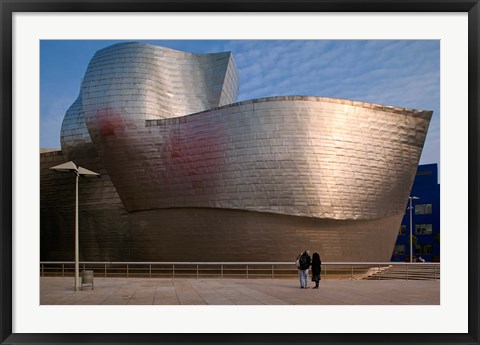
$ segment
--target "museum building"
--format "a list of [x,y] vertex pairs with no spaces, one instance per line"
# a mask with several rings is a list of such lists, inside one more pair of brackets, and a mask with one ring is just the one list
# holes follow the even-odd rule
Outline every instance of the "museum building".
[[323,261],[390,261],[426,136],[432,112],[339,99],[310,96],[291,96],[271,97],[237,102],[239,79],[232,53],[193,54],[142,43],[123,43],[107,47],[96,52],[89,64],[81,85],[79,96],[65,114],[61,132],[62,149],[40,153],[41,261],[67,261],[72,259],[74,240],[74,177],[70,174],[61,174],[49,168],[69,161],[100,174],[100,179],[80,179],[79,187],[80,261],[237,261],[292,261],[299,251],[307,249],[320,252]]

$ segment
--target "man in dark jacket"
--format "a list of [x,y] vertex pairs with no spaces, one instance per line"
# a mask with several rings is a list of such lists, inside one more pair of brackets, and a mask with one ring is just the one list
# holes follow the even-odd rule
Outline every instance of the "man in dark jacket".
[[306,249],[302,254],[299,259],[300,287],[303,288],[308,288],[308,272],[311,265],[311,258],[309,254],[310,252]]

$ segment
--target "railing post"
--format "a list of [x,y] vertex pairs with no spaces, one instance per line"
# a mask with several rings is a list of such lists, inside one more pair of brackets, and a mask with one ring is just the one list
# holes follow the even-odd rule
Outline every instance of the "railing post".
[[107,275],[107,265],[105,262],[104,267],[104,276],[106,279]]
[[153,277],[152,276],[152,266],[153,265],[149,264],[149,278]]
[[127,277],[128,279],[129,277],[129,264],[127,263],[126,271]]
[[272,279],[274,279],[274,265],[272,265]]
[[353,263],[351,266],[351,280],[353,280],[353,276],[354,272]]
[[44,265],[42,262],[41,267],[41,275],[43,278],[44,274]]
[[325,266],[324,273],[324,278],[326,281],[327,273],[327,269],[328,265],[323,265]]
[[62,277],[66,276],[64,274],[64,268],[65,264],[62,264]]
[[199,271],[199,267],[197,263],[196,268],[196,278],[198,281]]
[[248,263],[246,266],[246,279],[250,278],[248,276]]
[[221,278],[223,281],[223,264],[221,264]]
[[380,279],[380,266],[378,266],[378,274],[377,275],[379,281]]
[[172,264],[172,278],[175,278],[175,266],[176,265]]
[[406,265],[406,279],[408,282],[408,269],[409,265],[407,263]]
[[434,281],[438,280],[436,278],[437,265],[434,265]]

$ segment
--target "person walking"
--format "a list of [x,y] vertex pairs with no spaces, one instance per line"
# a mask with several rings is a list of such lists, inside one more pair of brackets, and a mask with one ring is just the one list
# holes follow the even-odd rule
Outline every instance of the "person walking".
[[312,267],[312,281],[316,283],[314,289],[317,289],[319,286],[319,281],[321,278],[321,261],[320,256],[318,253],[314,253],[312,256],[311,269]]
[[311,259],[309,253],[311,253],[307,250],[301,254],[301,255],[299,259],[299,267],[300,283],[300,287],[303,288],[308,288],[308,273],[311,263]]

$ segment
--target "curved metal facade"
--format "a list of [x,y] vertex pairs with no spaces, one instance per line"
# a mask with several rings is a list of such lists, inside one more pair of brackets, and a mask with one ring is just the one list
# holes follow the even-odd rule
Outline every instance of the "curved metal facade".
[[[122,241],[118,240],[107,249],[109,259],[161,261],[215,260],[220,261],[290,260],[303,249],[319,250],[324,261],[378,261],[389,260],[421,153],[432,112],[328,98],[296,96],[267,98],[235,103],[238,91],[238,77],[231,53],[207,54],[191,54],[139,43],[128,43],[108,47],[97,52],[88,66],[79,97],[66,113],[62,128],[62,147],[66,160],[82,161],[92,164],[103,172],[105,182],[97,182],[96,198],[109,200],[128,222],[120,226],[125,232]],[[92,254],[84,247],[84,259],[103,260],[102,254]],[[57,177],[47,172],[41,190],[50,183]],[[89,219],[88,209],[99,211],[94,202],[85,208],[85,218]],[[107,229],[95,228],[96,238]],[[42,207],[54,201],[46,197]],[[107,198],[102,191],[110,190]]]
[[[208,207],[245,210],[333,219],[374,219],[391,216],[403,211],[409,190],[404,187],[412,184],[429,121],[430,113],[395,109],[331,99],[311,97],[277,97],[244,102],[205,112],[174,119],[146,121],[146,127],[130,136],[127,132],[122,137],[112,138],[103,152],[105,161],[121,162],[122,169],[108,169],[114,182],[121,181],[132,192],[124,202],[129,211],[177,207]],[[131,144],[138,137],[142,138],[142,145],[134,148]],[[130,152],[125,157],[118,157],[116,152]],[[138,167],[143,170],[138,175]]]

